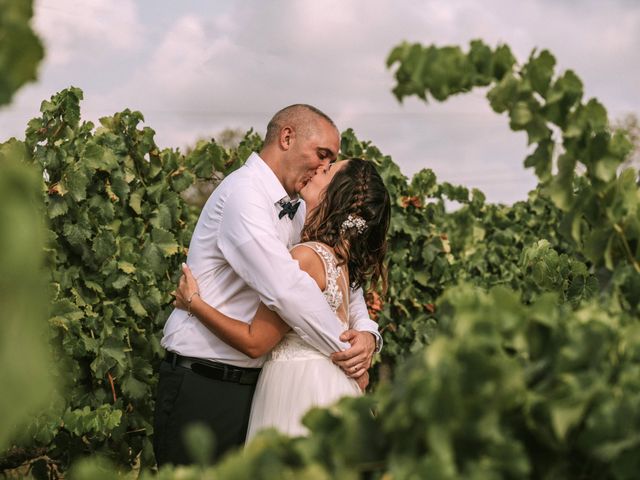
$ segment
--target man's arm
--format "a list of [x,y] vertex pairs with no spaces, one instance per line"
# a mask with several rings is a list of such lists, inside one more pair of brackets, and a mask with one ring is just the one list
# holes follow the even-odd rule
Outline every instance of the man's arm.
[[382,342],[377,323],[370,319],[361,287],[351,292],[350,299],[349,321],[350,329],[342,334],[341,340],[348,341],[351,345],[351,350],[357,352],[357,355],[346,355],[345,352],[337,352],[332,354],[331,358],[333,362],[345,371],[347,375],[361,382],[360,377],[364,375],[371,365],[373,354],[379,352],[381,348]]
[[342,328],[314,280],[299,268],[299,264],[291,256],[286,247],[278,237],[273,220],[272,206],[263,204],[264,200],[257,195],[244,195],[246,189],[239,189],[226,200],[218,242],[221,251],[232,268],[250,287],[256,291],[265,305],[277,312],[286,323],[305,341],[327,355],[337,351],[349,350],[350,345],[339,340]]

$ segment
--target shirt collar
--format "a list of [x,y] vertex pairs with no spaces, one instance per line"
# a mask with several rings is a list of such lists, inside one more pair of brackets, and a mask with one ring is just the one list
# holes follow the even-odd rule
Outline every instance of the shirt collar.
[[246,161],[245,165],[250,168],[258,171],[263,185],[271,202],[276,205],[281,205],[289,201],[294,202],[298,201],[299,197],[297,195],[291,198],[287,195],[286,191],[273,171],[256,152],[253,152]]

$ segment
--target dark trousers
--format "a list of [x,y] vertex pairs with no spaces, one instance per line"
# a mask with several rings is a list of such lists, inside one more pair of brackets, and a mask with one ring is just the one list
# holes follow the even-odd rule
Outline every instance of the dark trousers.
[[186,449],[183,434],[188,425],[199,423],[209,427],[215,435],[215,453],[214,458],[218,458],[230,449],[243,445],[247,430],[252,399],[256,386],[212,379],[195,373],[191,369],[172,364],[165,360],[161,364],[156,399],[154,426],[154,450],[158,466],[170,463],[175,465],[192,463],[193,461]]

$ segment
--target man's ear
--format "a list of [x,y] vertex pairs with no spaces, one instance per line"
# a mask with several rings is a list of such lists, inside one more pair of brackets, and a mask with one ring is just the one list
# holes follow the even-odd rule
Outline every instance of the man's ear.
[[283,150],[289,150],[295,138],[295,132],[293,128],[289,126],[286,126],[281,129],[280,134],[280,145]]

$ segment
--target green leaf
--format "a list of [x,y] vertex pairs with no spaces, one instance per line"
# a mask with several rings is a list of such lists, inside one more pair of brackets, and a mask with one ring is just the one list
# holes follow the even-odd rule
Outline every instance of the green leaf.
[[179,246],[176,241],[173,235],[169,232],[160,228],[154,228],[152,231],[151,237],[154,244],[158,247],[165,257],[171,256],[179,252]]
[[124,393],[125,393],[132,398],[137,400],[144,399],[145,395],[149,395],[149,392],[147,384],[137,379],[131,375],[127,375],[124,380],[122,385]]
[[553,153],[555,145],[553,141],[549,139],[547,139],[540,142],[532,154],[525,159],[524,166],[528,168],[534,167],[536,176],[543,182],[548,181],[551,177],[551,172]]
[[56,195],[49,197],[49,202],[47,207],[48,213],[48,217],[51,219],[64,215],[68,212],[68,204],[64,198]]
[[81,160],[86,167],[93,170],[99,170],[107,172],[110,172],[118,167],[118,160],[114,152],[109,149],[92,142],[91,142],[86,145],[81,154]]
[[470,44],[470,50],[468,56],[476,71],[477,78],[476,79],[476,84],[481,85],[488,85],[492,79],[493,69],[493,54],[490,48],[480,40],[473,40]]
[[154,215],[151,221],[151,225],[152,225],[158,229],[164,230],[166,231],[171,228],[173,224],[172,217],[169,207],[165,203],[160,203],[154,213]]
[[125,345],[119,340],[113,337],[109,337],[101,345],[98,355],[92,364],[92,368],[98,378],[104,378],[108,370],[110,370],[117,365],[123,368],[125,367],[127,362],[125,352]]
[[563,402],[559,402],[553,404],[550,410],[553,428],[556,435],[560,440],[565,440],[569,431],[579,423],[583,416],[586,405],[582,403],[571,404]]
[[109,230],[103,229],[94,237],[92,249],[95,254],[96,261],[100,263],[104,262],[106,259],[115,255],[117,248],[115,239],[113,235]]
[[59,300],[53,303],[51,309],[51,316],[59,316],[64,318],[70,321],[77,321],[83,318],[84,314],[75,304],[68,300],[64,299],[63,300]]
[[419,271],[414,273],[414,280],[419,284],[423,286],[428,286],[429,282],[429,277],[426,271]]
[[493,63],[494,71],[494,75],[498,80],[502,80],[504,76],[510,73],[516,63],[516,60],[512,53],[510,49],[507,45],[499,45],[496,49],[494,53],[494,59]]
[[135,266],[128,262],[124,261],[119,261],[117,265],[119,269],[125,273],[130,274],[135,273],[136,270]]
[[420,196],[420,197],[431,194],[434,192],[437,180],[434,172],[430,169],[423,169],[416,173],[413,177],[411,181],[411,187],[413,190],[414,195]]
[[597,264],[601,263],[603,253],[605,249],[611,233],[610,227],[604,225],[594,229],[585,237],[584,244],[584,254],[589,260]]
[[386,63],[387,68],[389,68],[395,63],[403,60],[407,56],[407,52],[410,46],[407,42],[403,42],[391,51],[387,58]]
[[129,201],[129,205],[134,212],[139,216],[142,212],[142,205],[141,207],[142,201],[143,191],[138,190],[130,194]]
[[128,184],[124,177],[124,175],[121,171],[115,170],[111,175],[111,186],[113,191],[118,197],[122,202],[126,202],[130,189]]
[[89,204],[90,212],[91,217],[96,219],[99,223],[105,224],[112,221],[115,215],[115,209],[113,203],[106,198],[101,195],[93,195],[89,200]]
[[111,286],[115,289],[120,290],[122,289],[130,283],[131,279],[129,276],[125,275],[119,275],[112,281]]
[[513,108],[510,112],[510,116],[511,122],[510,124],[512,129],[520,129],[532,121],[533,115],[527,103],[520,101],[515,104]]
[[493,110],[497,113],[501,113],[507,111],[514,103],[514,99],[517,93],[519,82],[513,75],[506,75],[487,93],[487,97]]
[[552,78],[555,65],[555,57],[547,50],[543,50],[536,58],[532,52],[532,54],[528,63],[524,68],[524,75],[530,82],[533,89],[543,97],[545,98]]
[[608,117],[607,112],[603,105],[595,99],[590,99],[585,106],[585,116],[589,125],[593,131],[598,132],[605,131],[608,127]]
[[79,246],[83,244],[85,240],[89,238],[90,233],[81,226],[77,224],[66,223],[63,228],[63,234],[69,243],[73,246]]
[[571,207],[573,203],[573,180],[576,161],[572,156],[565,152],[558,159],[558,166],[559,172],[550,182],[546,190],[557,207],[564,211],[568,211]]
[[596,163],[594,171],[596,178],[605,182],[609,182],[615,178],[617,170],[620,164],[620,160],[614,157],[609,156],[605,156]]
[[24,142],[19,141],[14,138],[12,138],[3,143],[0,143],[0,161],[3,162],[10,161],[22,163],[29,161],[30,157]]
[[199,178],[211,178],[214,170],[214,163],[215,157],[213,153],[215,150],[210,143],[207,143],[194,150],[187,156],[186,161],[188,166],[195,174]]
[[598,290],[598,283],[596,277],[581,275],[580,276],[574,277],[570,283],[567,292],[568,297],[572,303],[577,304],[581,301],[586,300],[593,297]]
[[135,314],[140,317],[144,317],[148,316],[148,312],[145,309],[137,295],[134,294],[129,297],[129,304]]
[[30,23],[33,12],[31,1],[19,2],[10,2],[4,1],[0,10],[0,36],[2,40],[0,48],[0,106],[8,104],[16,91],[26,83],[35,80],[37,76],[37,68],[44,55],[44,51],[41,41],[32,29]]

